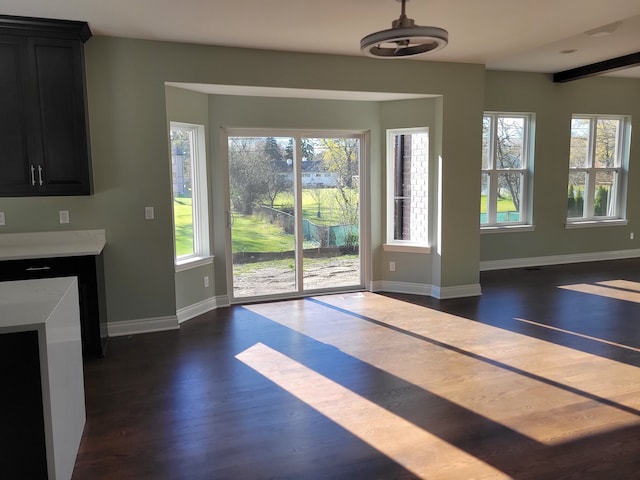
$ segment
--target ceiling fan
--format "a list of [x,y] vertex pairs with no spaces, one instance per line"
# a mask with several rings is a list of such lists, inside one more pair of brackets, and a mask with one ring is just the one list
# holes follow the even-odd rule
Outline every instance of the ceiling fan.
[[361,50],[365,55],[378,58],[405,58],[433,52],[445,47],[448,42],[448,31],[438,27],[416,25],[413,19],[406,17],[406,0],[396,0],[401,2],[401,16],[392,22],[392,28],[376,32],[365,36],[360,43]]

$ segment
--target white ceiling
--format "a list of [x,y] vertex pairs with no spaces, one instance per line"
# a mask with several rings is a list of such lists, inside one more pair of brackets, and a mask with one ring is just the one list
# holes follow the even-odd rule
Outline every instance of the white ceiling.
[[[291,51],[339,54],[359,56],[359,40],[371,32],[389,28],[400,12],[398,0],[0,0],[1,14],[80,20],[87,21],[94,35],[100,35]],[[465,62],[485,64],[489,69],[512,70],[552,73],[640,51],[640,0],[409,0],[406,13],[418,24],[441,27],[449,31],[449,45],[440,51],[420,57],[419,61]],[[621,21],[614,33],[603,36],[590,36],[585,32]],[[618,71],[612,75],[640,77],[640,67]]]

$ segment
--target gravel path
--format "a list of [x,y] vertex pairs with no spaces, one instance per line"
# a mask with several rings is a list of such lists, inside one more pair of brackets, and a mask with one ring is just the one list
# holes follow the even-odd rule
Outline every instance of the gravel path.
[[[262,268],[234,274],[234,298],[269,295],[279,293],[291,292],[295,290],[295,271],[283,262],[279,265],[272,262],[268,263]],[[306,260],[305,265],[304,286],[305,290],[309,290],[332,287],[356,286],[360,284],[359,259],[351,256],[319,259],[315,261]]]

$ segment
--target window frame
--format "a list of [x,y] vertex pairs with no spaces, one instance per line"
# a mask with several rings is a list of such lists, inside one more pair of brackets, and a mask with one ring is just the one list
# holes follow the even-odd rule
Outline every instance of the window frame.
[[209,228],[209,211],[205,129],[204,125],[171,121],[169,128],[169,140],[174,129],[180,129],[192,132],[191,159],[193,244],[193,253],[182,255],[177,255],[176,245],[175,202],[173,160],[173,154],[170,140],[169,142],[171,165],[171,192],[173,236],[174,259],[176,271],[180,271],[211,263],[213,258],[210,253]]
[[[387,219],[386,222],[386,241],[383,246],[383,251],[425,253],[429,253],[431,249],[429,238],[430,232],[431,212],[430,197],[431,193],[430,176],[430,132],[428,127],[422,127],[396,128],[386,130],[386,206]],[[426,135],[425,158],[426,171],[424,172],[425,184],[425,197],[427,214],[425,220],[424,241],[403,240],[394,238],[395,224],[395,187],[394,183],[395,177],[394,140],[397,135],[417,134],[422,133]]]
[[[481,160],[481,186],[483,176],[487,174],[487,223],[480,223],[480,233],[500,233],[508,231],[530,231],[534,229],[532,207],[534,153],[535,114],[531,112],[520,112],[486,111],[483,115],[482,121],[490,117],[488,167],[484,168]],[[524,118],[521,167],[516,169],[510,168],[497,168],[496,146],[498,138],[496,125],[499,118]],[[520,220],[516,222],[510,221],[498,221],[497,216],[498,190],[496,186],[498,175],[516,171],[521,174],[520,211]],[[484,156],[484,146],[481,152]]]
[[[579,217],[569,217],[569,212],[567,207],[565,228],[577,228],[591,226],[612,225],[619,224],[623,225],[627,224],[626,214],[627,186],[630,146],[631,124],[631,117],[624,115],[600,114],[573,114],[570,119],[569,130],[570,140],[573,121],[577,119],[589,120],[589,132],[587,152],[587,166],[581,167],[572,167],[569,155],[567,177],[573,172],[584,172],[586,176],[585,186],[583,215]],[[620,121],[620,127],[617,132],[616,145],[616,166],[610,167],[595,167],[596,138],[597,124],[600,119],[611,119]],[[616,197],[614,201],[615,215],[595,216],[595,205],[596,177],[598,172],[613,171],[616,178],[616,185],[609,190],[614,192]],[[567,189],[569,188],[569,181],[567,180]]]

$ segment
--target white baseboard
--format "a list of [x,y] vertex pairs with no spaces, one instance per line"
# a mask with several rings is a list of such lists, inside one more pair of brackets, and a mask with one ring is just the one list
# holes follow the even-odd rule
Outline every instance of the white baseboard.
[[215,296],[197,303],[177,310],[176,314],[177,314],[178,323],[182,323],[200,315],[208,312],[217,308],[217,302]]
[[227,307],[231,305],[227,295],[219,295],[221,296],[212,297],[192,305],[177,310],[178,323],[182,323],[195,317],[221,307]]
[[383,281],[371,282],[371,291],[376,292],[376,291],[396,293],[402,293],[420,295],[428,296],[431,295],[432,287],[431,285],[405,282]]
[[111,337],[123,336],[179,329],[182,322],[189,320],[197,316],[220,307],[226,307],[230,305],[229,299],[227,295],[222,295],[208,299],[178,310],[175,316],[157,317],[153,318],[132,320],[118,322],[108,323],[108,336]]
[[403,282],[381,281],[371,282],[371,291],[412,294],[417,295],[431,296],[440,299],[446,299],[481,295],[481,288],[480,284],[476,284],[448,287],[440,287],[432,285]]
[[640,257],[640,249],[631,249],[629,250],[624,250],[576,254],[558,255],[501,260],[489,261],[480,261],[480,271],[497,270],[515,268],[575,263],[610,260]]
[[108,336],[111,337],[124,336],[137,334],[179,329],[179,325],[177,316],[168,316],[164,317],[159,317],[108,323]]
[[482,295],[480,284],[472,284],[468,285],[445,287],[432,286],[432,291],[431,296],[438,299],[448,299],[465,297],[478,296]]
[[215,297],[214,296],[216,304],[216,308],[228,307],[231,305],[230,302],[228,295],[220,295]]

